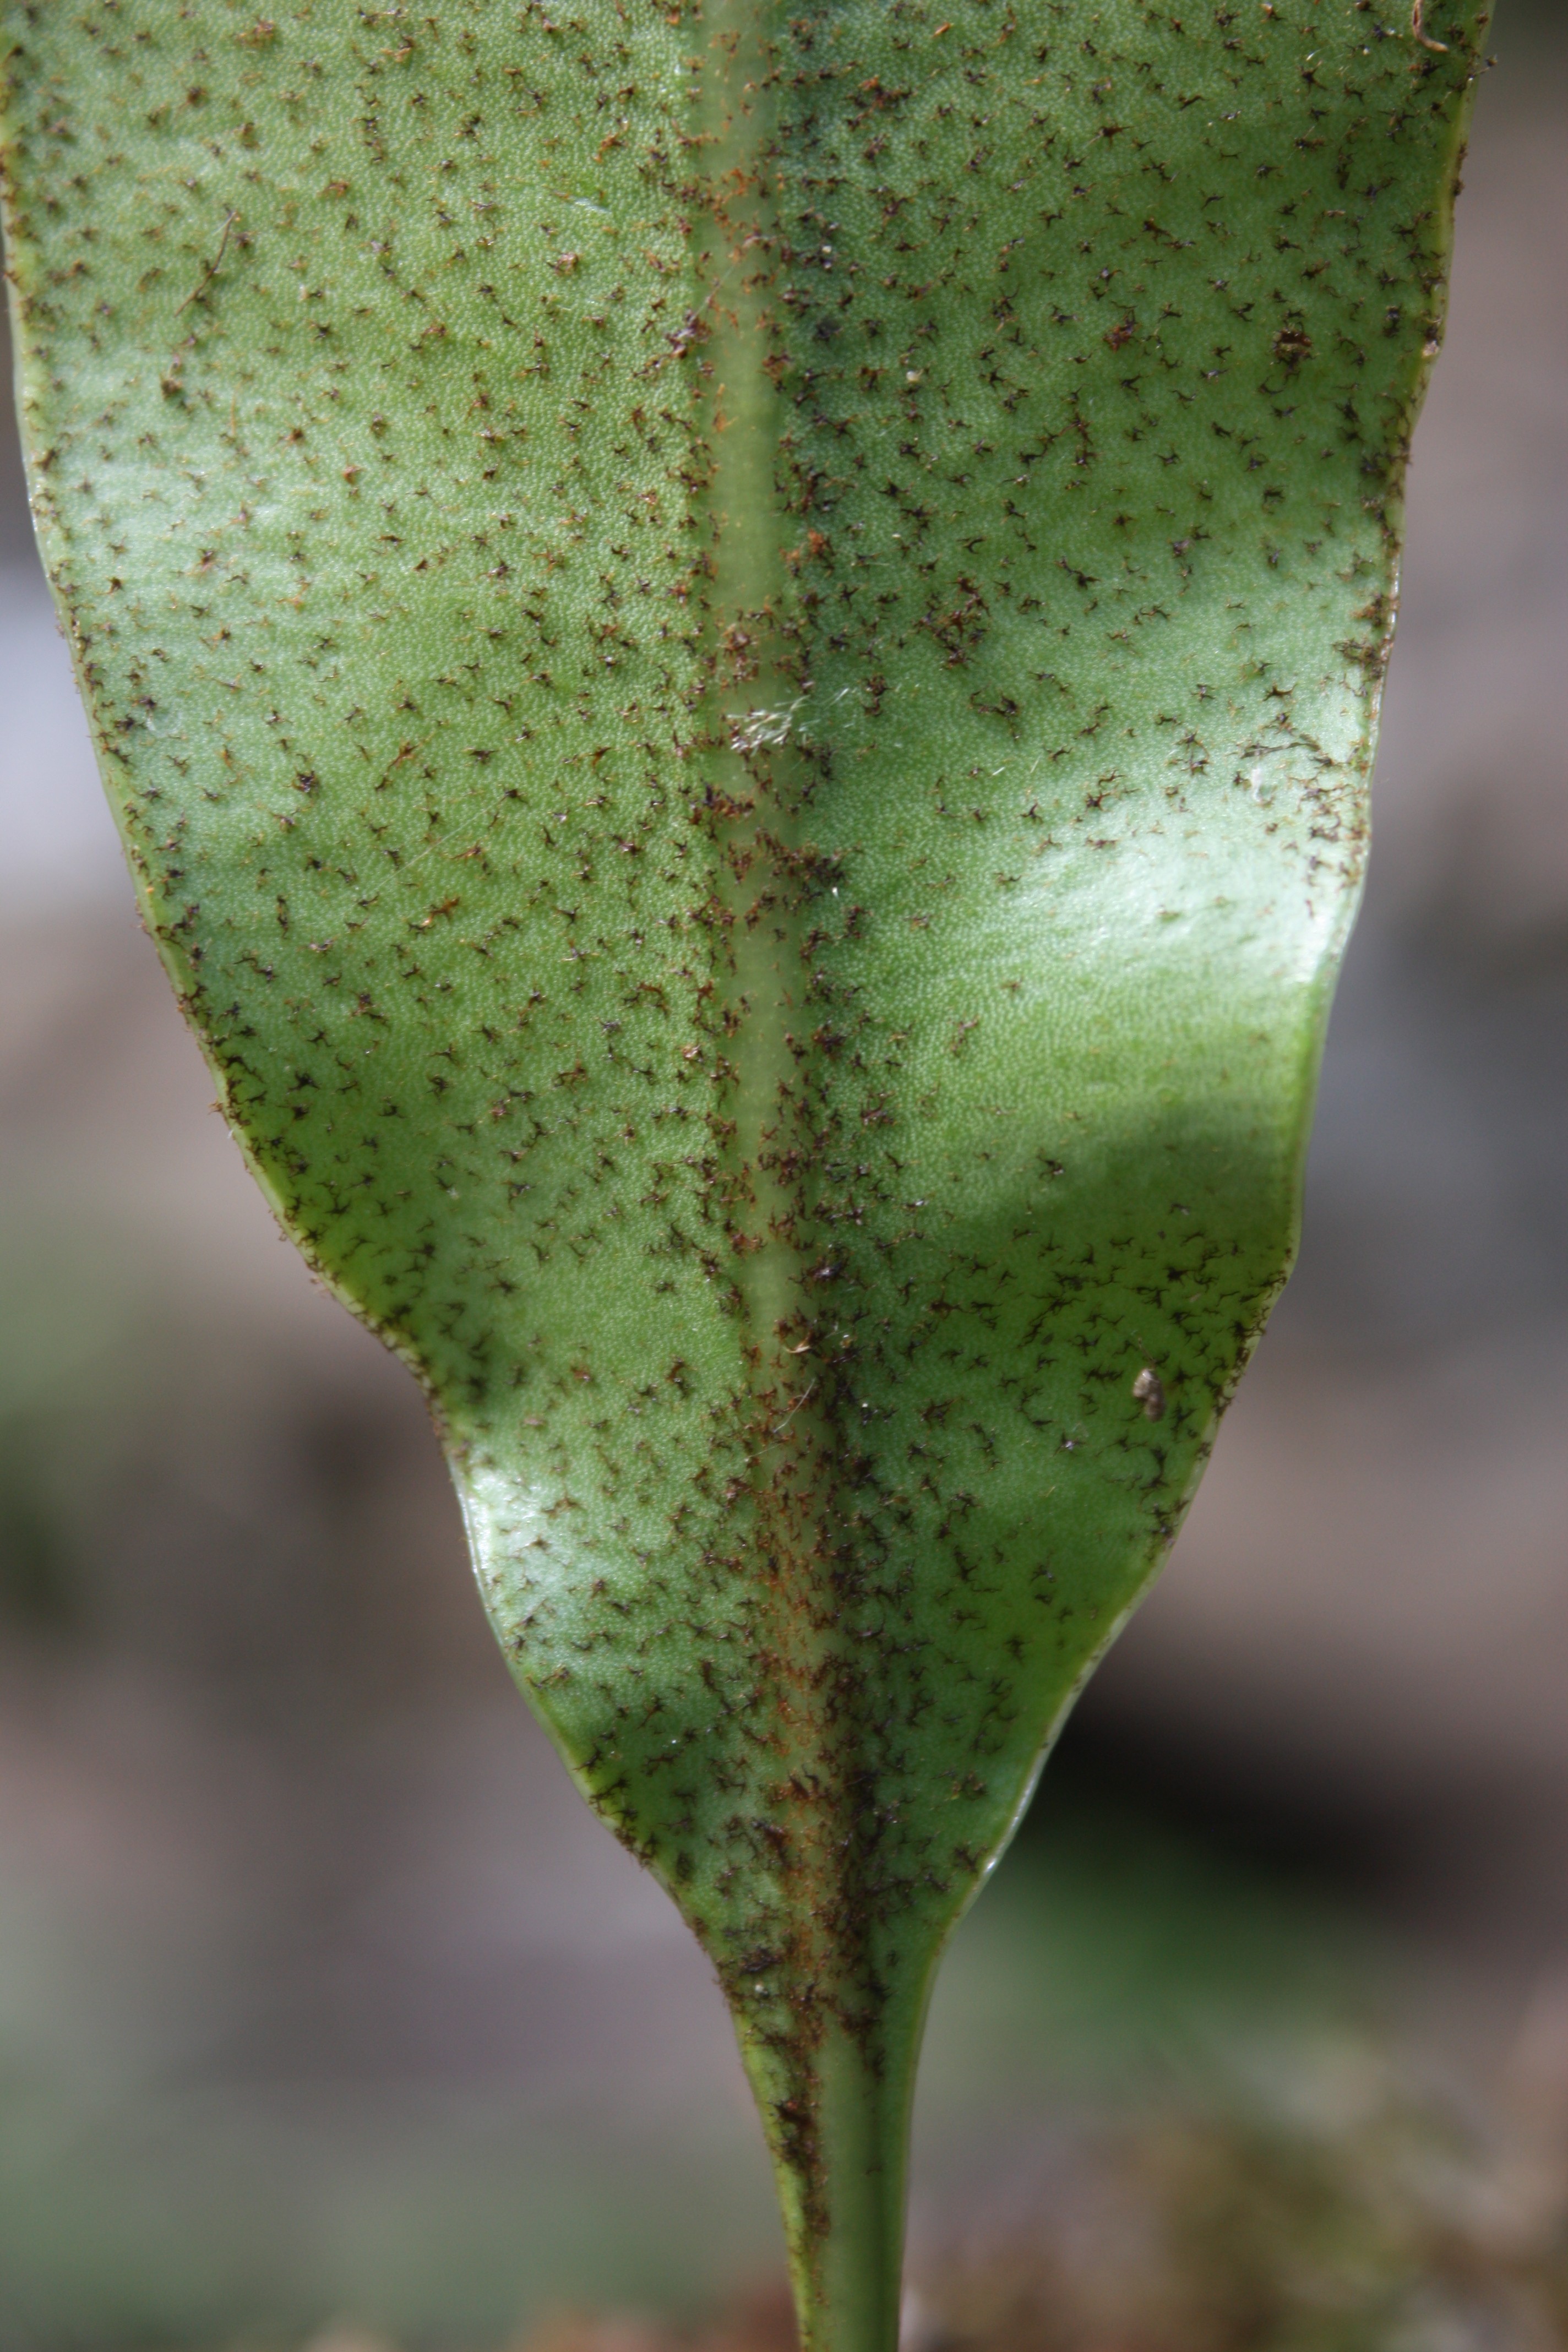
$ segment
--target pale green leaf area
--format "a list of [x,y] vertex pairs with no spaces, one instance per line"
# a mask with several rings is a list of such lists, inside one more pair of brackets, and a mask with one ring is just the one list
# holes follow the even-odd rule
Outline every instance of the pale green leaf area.
[[5,0],[9,229],[37,517],[147,916],[259,1179],[316,1267],[419,1371],[443,1426],[489,1611],[518,1677],[588,1796],[664,1880],[712,1957],[734,2011],[780,2174],[810,2335],[890,2341],[912,2057],[936,1954],[1017,1815],[1053,1727],[1162,1558],[1294,1246],[1304,1134],[1332,974],[1363,871],[1365,778],[1394,609],[1401,478],[1419,391],[1440,334],[1452,185],[1485,11],[1479,0],[1295,0],[1177,10],[1136,0],[760,5],[286,5],[272,21],[219,0]]

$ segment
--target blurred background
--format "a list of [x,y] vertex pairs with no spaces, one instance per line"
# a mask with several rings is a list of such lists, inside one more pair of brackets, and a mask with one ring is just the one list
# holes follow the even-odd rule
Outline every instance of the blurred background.
[[[1557,13],[1502,0],[1460,211],[1450,334],[1415,446],[1403,617],[1386,700],[1371,884],[1329,1043],[1301,1258],[1169,1570],[1082,1703],[1019,1844],[963,1928],[939,1994],[918,2122],[912,2337],[1058,2346],[1075,2274],[1176,2265],[1185,2315],[1114,2336],[1122,2347],[1533,2347],[1568,2343],[1568,37]],[[0,460],[0,2347],[294,2342],[350,2323],[409,2343],[499,2344],[574,2305],[682,2320],[771,2275],[780,2259],[761,2147],[716,1988],[670,1907],[584,1811],[509,1685],[470,1588],[454,1504],[412,1383],[306,1276],[247,1180],[135,915],[32,544],[11,444]]]

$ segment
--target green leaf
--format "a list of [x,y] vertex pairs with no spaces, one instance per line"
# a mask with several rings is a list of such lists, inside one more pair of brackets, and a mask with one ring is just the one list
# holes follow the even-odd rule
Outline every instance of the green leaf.
[[745,0],[291,6],[269,21],[221,0],[4,0],[11,255],[36,513],[145,912],[260,1182],[315,1266],[425,1381],[465,1505],[482,1593],[511,1667],[587,1796],[671,1890],[729,1996],[777,2168],[807,2341],[868,2352],[895,2340],[907,2115],[921,2016],[939,1949],[1018,1817],[1052,1732],[1164,1553],[1293,1247],[1312,1075],[1365,850],[1364,784],[1394,607],[1401,472],[1441,309],[1454,175],[1484,5],[1304,0],[1185,10],[1114,0],[852,0],[793,15]]

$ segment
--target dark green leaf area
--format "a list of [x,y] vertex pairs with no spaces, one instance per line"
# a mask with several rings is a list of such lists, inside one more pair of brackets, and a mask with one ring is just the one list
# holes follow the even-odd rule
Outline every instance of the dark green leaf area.
[[260,1178],[318,1267],[421,1371],[443,1421],[500,1638],[577,1775],[693,1919],[779,2084],[776,2145],[820,2034],[920,2000],[933,1954],[1013,1819],[1053,1725],[1163,1554],[1293,1245],[1302,1138],[1329,988],[1362,869],[1364,775],[1393,606],[1399,477],[1440,313],[1450,173],[1479,15],[1428,5],[1442,53],[1352,0],[1168,11],[1128,0],[852,0],[800,13],[447,0],[426,10],[290,5],[273,23],[218,0],[8,4],[13,251],[38,516],[146,909]]

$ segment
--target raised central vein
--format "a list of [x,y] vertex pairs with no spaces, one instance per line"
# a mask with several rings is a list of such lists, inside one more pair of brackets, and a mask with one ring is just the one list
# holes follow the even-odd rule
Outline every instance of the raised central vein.
[[729,919],[726,1024],[731,1032],[728,1058],[739,1071],[731,1151],[740,1181],[734,1213],[742,1242],[738,1276],[764,1394],[785,1374],[776,1402],[778,1422],[802,1402],[811,1380],[805,1358],[778,1360],[777,1327],[799,1312],[796,1196],[785,1160],[794,1063],[787,1042],[796,980],[795,921],[779,854],[792,828],[791,742],[800,700],[799,656],[781,634],[786,527],[775,482],[787,410],[768,367],[775,328],[773,95],[767,46],[753,0],[712,0],[705,20],[701,109],[704,176],[711,198],[702,226],[708,248],[698,259],[705,296],[698,349],[710,465],[707,495],[709,594],[713,677],[708,716],[721,898]]
[[[705,194],[698,258],[702,305],[694,347],[709,461],[704,507],[711,686],[708,696],[705,762],[720,907],[715,974],[733,1081],[726,1098],[731,1234],[748,1354],[747,1424],[757,1637],[779,1698],[769,1739],[776,1764],[768,1809],[776,1830],[778,1943],[808,2001],[836,2006],[843,1980],[845,1748],[854,1736],[835,1661],[833,1378],[815,1311],[819,1242],[813,1205],[824,1110],[803,946],[814,856],[803,831],[810,772],[797,743],[809,696],[808,656],[792,580],[791,405],[777,383],[784,363],[774,85],[763,11],[752,0],[712,0],[704,25],[700,122]],[[804,2098],[816,2023],[796,2013],[797,2046],[784,2060]]]

